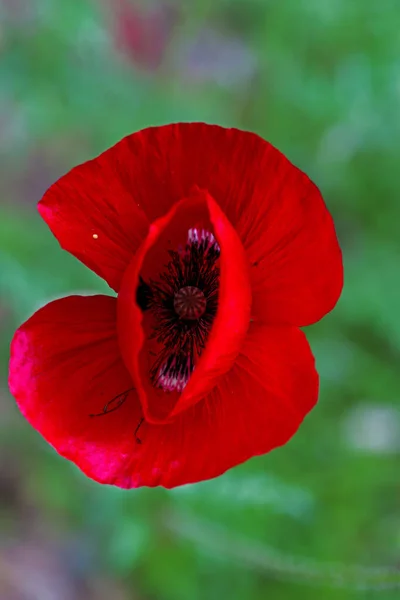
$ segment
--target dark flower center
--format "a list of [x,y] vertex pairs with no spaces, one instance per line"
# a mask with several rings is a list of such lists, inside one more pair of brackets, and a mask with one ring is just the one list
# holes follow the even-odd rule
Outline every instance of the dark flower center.
[[150,371],[150,377],[153,385],[167,392],[182,392],[188,381],[203,350],[217,311],[218,303],[219,275],[218,261],[221,249],[210,231],[193,228],[188,231],[186,246],[168,252],[170,259],[159,276],[159,280],[140,281],[137,292],[137,303],[143,311],[149,311],[152,317],[152,331],[149,337],[157,342],[155,359]]
[[196,287],[192,286],[187,286],[182,288],[177,292],[175,293],[174,300],[174,307],[175,311],[181,319],[194,320],[199,319],[205,312],[207,304],[203,291]]

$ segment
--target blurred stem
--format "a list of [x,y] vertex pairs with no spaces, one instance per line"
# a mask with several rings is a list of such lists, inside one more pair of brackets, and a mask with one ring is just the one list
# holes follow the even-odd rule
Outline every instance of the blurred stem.
[[400,589],[400,574],[397,568],[364,567],[357,565],[343,565],[339,563],[320,563],[309,558],[286,554],[276,551],[273,547],[229,533],[226,529],[208,521],[179,513],[170,512],[166,516],[163,525],[167,530],[178,538],[191,542],[194,546],[210,555],[215,555],[231,561],[242,567],[259,572],[262,575],[285,581],[288,580],[307,585],[364,590],[379,590]]

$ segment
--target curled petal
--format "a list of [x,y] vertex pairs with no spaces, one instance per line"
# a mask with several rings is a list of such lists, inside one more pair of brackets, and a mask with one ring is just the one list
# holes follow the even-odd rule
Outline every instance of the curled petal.
[[[206,191],[194,190],[190,196],[176,204],[165,217],[160,218],[151,225],[149,234],[127,270],[123,279],[118,299],[118,316],[121,351],[126,365],[131,374],[140,397],[146,419],[151,422],[159,423],[168,421],[203,397],[216,385],[218,378],[231,368],[238,354],[250,322],[251,296],[246,255],[237,234],[218,205]],[[187,234],[188,229],[196,223],[195,219],[209,220],[221,250],[220,281],[218,311],[203,353],[187,385],[182,393],[175,392],[167,393],[163,390],[155,388],[149,377],[152,359],[143,325],[143,314],[136,302],[136,292],[143,267],[148,263],[148,270],[154,268],[159,248],[165,246],[176,236],[176,231],[181,229]],[[162,263],[158,262],[155,268],[159,270]]]

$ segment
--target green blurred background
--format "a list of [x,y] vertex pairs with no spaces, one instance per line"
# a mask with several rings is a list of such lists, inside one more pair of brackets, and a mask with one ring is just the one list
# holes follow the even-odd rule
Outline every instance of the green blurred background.
[[[393,600],[400,598],[400,370],[400,71],[399,0],[184,0],[134,2],[127,0],[0,0],[0,415],[0,493],[1,497],[0,600],[262,600],[382,598]],[[318,184],[335,219],[345,258],[346,286],[335,312],[307,331],[321,376],[320,403],[287,447],[248,462],[216,480],[175,490],[119,490],[94,484],[54,452],[21,417],[7,389],[8,343],[17,325],[48,300],[68,293],[106,291],[103,283],[59,247],[36,212],[36,203],[49,185],[70,168],[102,151],[125,135],[146,126],[181,120],[201,120],[253,130],[273,143]]]

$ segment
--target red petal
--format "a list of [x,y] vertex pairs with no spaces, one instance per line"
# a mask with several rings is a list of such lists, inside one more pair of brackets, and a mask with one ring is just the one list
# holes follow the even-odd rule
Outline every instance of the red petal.
[[[198,123],[186,123],[146,129],[125,138],[98,158],[72,171],[49,191],[42,202],[42,214],[63,246],[107,280],[114,289],[118,289],[122,273],[131,254],[148,231],[144,214],[152,221],[167,213],[175,202],[188,196],[193,185],[206,189],[219,205],[236,230],[254,266],[252,276],[252,283],[255,291],[254,316],[263,321],[305,325],[316,321],[333,308],[341,292],[343,281],[342,260],[332,220],[318,191],[308,178],[271,145],[253,133]],[[91,236],[100,230],[97,241]]]
[[319,320],[328,312],[333,309],[339,298],[343,287],[343,269],[342,256],[336,235],[333,221],[316,186],[302,173],[294,170],[286,174],[282,173],[281,190],[276,191],[276,201],[272,202],[263,222],[269,223],[267,231],[259,231],[256,225],[248,251],[252,261],[251,276],[253,295],[253,317],[266,323],[286,323],[299,326],[306,326]]
[[[121,350],[126,365],[131,374],[140,398],[146,420],[155,423],[166,422],[205,396],[216,385],[217,379],[231,368],[239,351],[250,322],[251,293],[248,276],[248,264],[243,248],[235,231],[221,210],[208,193],[199,190],[193,192],[191,196],[175,204],[166,217],[160,218],[152,224],[149,235],[125,273],[118,298],[119,330]],[[190,227],[195,225],[202,210],[212,224],[214,234],[221,248],[219,302],[218,311],[204,351],[186,387],[180,395],[176,392],[168,393],[153,386],[150,379],[151,358],[143,327],[143,314],[136,303],[136,290],[138,286],[139,277],[148,256],[162,239],[172,238],[179,227],[185,230],[185,236]],[[157,267],[162,271],[162,262]]]
[[256,264],[252,273],[252,282],[254,289],[254,316],[267,323],[284,323],[302,326],[315,322],[332,309],[340,296],[343,284],[343,272],[342,259],[332,219],[315,185],[281,153],[269,143],[253,133],[198,123],[191,123],[152,128],[136,133],[122,141],[135,159],[129,174],[131,186],[139,203],[151,220],[165,213],[173,203],[186,196],[193,185],[206,189],[219,205],[235,228],[248,254],[250,262]]
[[135,443],[134,432],[141,416],[140,406],[135,394],[131,393],[119,409],[105,416],[90,418],[91,413],[100,412],[107,401],[132,386],[130,377],[119,358],[115,327],[116,303],[114,299],[101,296],[89,297],[71,297],[53,302],[39,311],[18,330],[12,343],[9,382],[11,390],[21,410],[28,420],[62,455],[76,463],[87,475],[100,482],[113,484],[124,488],[161,485],[170,487],[214,477],[255,455],[264,453],[286,442],[296,431],[303,418],[317,401],[318,383],[313,358],[304,335],[294,328],[257,327],[252,329],[234,366],[210,395],[181,414],[170,424],[160,426],[144,423],[140,431],[141,444]]
[[132,463],[132,469],[126,480],[125,485],[171,487],[212,478],[256,455],[260,455],[286,443],[296,432],[305,416],[316,403],[318,394],[318,376],[314,367],[314,360],[304,334],[296,328],[259,326],[250,332],[236,364],[209,396],[182,413],[171,423],[160,426],[146,423],[141,431],[142,441],[141,452]]
[[135,201],[130,188],[126,186],[124,179],[131,157],[128,153],[108,151],[93,160],[74,168],[50,187],[39,204],[39,212],[50,228],[62,247],[74,255],[107,282],[114,290],[118,291],[123,272],[148,231],[148,219]]
[[142,414],[135,392],[131,392],[124,403],[115,412],[97,417],[89,417],[94,413],[101,413],[106,403],[123,392],[132,388],[132,381],[120,358],[116,330],[116,299],[104,296],[81,297],[71,296],[51,303],[41,309],[17,330],[12,343],[9,376],[10,389],[21,411],[28,420],[60,454],[76,463],[89,476],[101,482],[114,483],[124,481],[127,466],[134,456],[138,446],[135,441],[134,432]]

